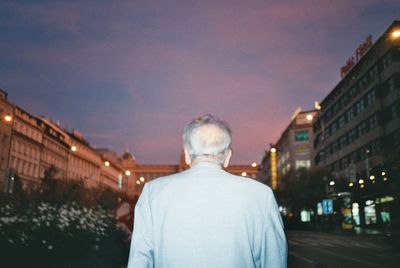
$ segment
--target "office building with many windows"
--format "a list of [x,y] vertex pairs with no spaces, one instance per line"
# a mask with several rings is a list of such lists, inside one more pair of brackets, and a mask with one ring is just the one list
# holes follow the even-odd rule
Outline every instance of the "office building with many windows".
[[259,175],[260,180],[271,186],[275,190],[280,178],[292,170],[297,170],[303,168],[310,169],[313,165],[313,133],[312,124],[317,116],[318,110],[304,111],[298,109],[292,116],[291,121],[275,144],[271,144],[269,149],[263,158]]
[[387,220],[386,212],[391,209],[393,202],[398,196],[392,191],[399,179],[398,167],[399,163],[400,127],[400,21],[395,21],[374,44],[370,36],[356,49],[355,53],[340,70],[342,79],[321,103],[321,109],[320,114],[314,123],[315,149],[314,159],[316,167],[326,167],[329,179],[345,184],[346,191],[351,192],[353,199],[357,201],[353,213],[359,215],[362,224],[377,223]]

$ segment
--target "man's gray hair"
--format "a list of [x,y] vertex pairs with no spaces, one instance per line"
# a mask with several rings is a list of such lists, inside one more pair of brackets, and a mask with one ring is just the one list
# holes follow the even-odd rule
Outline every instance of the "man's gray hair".
[[227,123],[210,114],[205,115],[193,120],[187,125],[185,127],[183,137],[184,145],[189,154],[192,161],[198,157],[207,158],[222,164],[226,159],[229,149],[231,149],[232,135],[232,131]]

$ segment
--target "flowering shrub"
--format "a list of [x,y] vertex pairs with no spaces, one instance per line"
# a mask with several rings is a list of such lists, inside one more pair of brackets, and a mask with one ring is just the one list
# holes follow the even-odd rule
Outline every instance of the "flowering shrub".
[[0,245],[1,267],[86,267],[126,267],[127,258],[129,253],[128,236],[118,225],[114,217],[110,212],[97,205],[90,207],[81,205],[74,201],[60,202],[49,202],[39,198],[25,198],[21,200],[7,199],[1,198],[0,203]]

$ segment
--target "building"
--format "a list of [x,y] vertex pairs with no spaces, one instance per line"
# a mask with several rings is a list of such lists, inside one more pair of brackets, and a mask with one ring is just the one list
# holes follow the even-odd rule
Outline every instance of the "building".
[[0,185],[2,185],[8,175],[7,172],[8,172],[7,168],[9,164],[9,159],[11,139],[12,126],[13,116],[14,118],[13,110],[13,106],[7,102],[7,93],[0,89]]
[[342,79],[321,103],[320,115],[314,123],[315,140],[314,145],[315,151],[314,158],[316,166],[327,168],[329,180],[345,185],[344,190],[351,193],[354,201],[352,209],[355,222],[362,225],[376,224],[388,222],[393,213],[398,213],[398,209],[394,209],[396,200],[398,200],[398,191],[393,190],[399,187],[399,168],[400,121],[400,21],[395,21],[374,44],[370,35],[356,50],[354,54],[340,70]]
[[[170,175],[184,170],[189,168],[185,163],[184,159],[183,152],[181,154],[180,163],[176,165],[146,164],[137,164],[134,156],[130,152],[125,152],[121,157],[122,165],[125,171],[125,176],[126,174],[128,182],[127,184],[129,188],[135,195],[139,195],[145,183],[159,177]],[[258,171],[258,166],[255,162],[251,165],[231,165],[226,168],[226,171],[236,175],[248,177],[253,179],[257,179]]]
[[9,166],[11,172],[22,179],[23,186],[27,187],[38,182],[39,179],[44,171],[41,167],[42,150],[43,146],[43,133],[38,123],[37,118],[20,108],[14,105],[14,115],[12,124],[11,147],[9,158]]
[[299,107],[293,115],[289,124],[283,132],[276,143],[270,145],[271,148],[267,151],[262,161],[259,178],[275,190],[279,181],[279,177],[283,176],[292,170],[296,170],[302,168],[308,169],[313,166],[313,131],[312,124],[316,117],[318,112],[317,110],[303,111]]
[[[12,181],[17,177],[21,179],[22,186],[26,188],[34,186],[44,178],[79,180],[83,181],[86,187],[107,187],[117,191],[122,191],[131,196],[138,196],[141,192],[143,185],[150,180],[182,171],[189,167],[184,163],[184,158],[182,153],[179,165],[159,165],[137,164],[134,156],[127,151],[120,157],[114,152],[105,148],[94,148],[84,139],[83,134],[75,130],[71,132],[63,128],[58,124],[44,117],[35,117],[21,108],[7,101],[7,93],[0,89],[0,114],[2,119],[0,127],[1,157],[0,167],[1,183],[8,192],[12,191]],[[255,179],[258,172],[257,164],[251,165],[233,165],[227,168],[228,172],[238,175],[246,176]]]
[[[122,191],[123,177],[123,168],[119,159],[103,152],[98,152],[84,139],[82,134],[77,131],[70,132],[47,118],[34,116],[21,108],[7,101],[7,93],[0,90],[0,108],[2,118],[0,128],[1,155],[0,176],[2,188],[8,192],[12,192],[14,179],[18,177],[24,188],[31,187],[39,183],[42,178],[82,180],[86,187],[108,187],[114,190]],[[123,188],[128,191],[127,187]]]

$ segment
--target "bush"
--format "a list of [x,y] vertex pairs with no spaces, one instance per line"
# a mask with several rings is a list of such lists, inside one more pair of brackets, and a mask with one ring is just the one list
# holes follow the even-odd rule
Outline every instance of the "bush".
[[[121,198],[117,193],[107,190],[88,190],[75,182],[58,181],[45,182],[39,187],[29,192],[23,192],[16,196],[1,196],[0,201],[4,204],[0,208],[0,250],[2,257],[2,267],[114,267],[122,267],[126,266],[129,251],[128,236],[118,225],[112,213],[111,207],[118,203]],[[115,204],[109,204],[96,200],[105,195]]]

